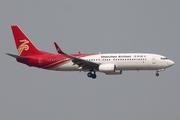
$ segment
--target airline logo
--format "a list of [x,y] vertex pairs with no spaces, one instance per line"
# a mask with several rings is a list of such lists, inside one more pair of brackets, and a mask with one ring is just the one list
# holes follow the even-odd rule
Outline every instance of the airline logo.
[[18,55],[22,55],[21,54],[25,49],[25,51],[29,50],[29,45],[26,45],[30,42],[28,40],[24,39],[25,40],[20,40],[18,41],[22,43],[18,48],[17,53],[18,51]]

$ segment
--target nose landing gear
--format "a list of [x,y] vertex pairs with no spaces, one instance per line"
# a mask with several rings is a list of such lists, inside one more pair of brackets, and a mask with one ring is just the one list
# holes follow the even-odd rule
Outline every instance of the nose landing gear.
[[165,69],[161,69],[157,70],[155,75],[158,77],[159,76],[159,72],[165,71]]
[[156,73],[157,78],[159,75],[158,70]]

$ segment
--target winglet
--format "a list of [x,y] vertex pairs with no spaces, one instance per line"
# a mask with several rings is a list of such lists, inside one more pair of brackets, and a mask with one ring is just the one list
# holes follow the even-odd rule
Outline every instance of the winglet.
[[57,44],[58,43],[54,42],[55,47],[58,53],[60,54],[64,54],[64,53]]

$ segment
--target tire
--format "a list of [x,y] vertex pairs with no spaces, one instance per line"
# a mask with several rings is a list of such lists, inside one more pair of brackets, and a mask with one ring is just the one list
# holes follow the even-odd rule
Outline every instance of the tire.
[[157,78],[159,75],[159,73],[156,73]]
[[88,77],[92,77],[92,75],[90,72],[88,73],[87,74]]
[[92,74],[92,78],[95,79],[97,77],[96,74]]

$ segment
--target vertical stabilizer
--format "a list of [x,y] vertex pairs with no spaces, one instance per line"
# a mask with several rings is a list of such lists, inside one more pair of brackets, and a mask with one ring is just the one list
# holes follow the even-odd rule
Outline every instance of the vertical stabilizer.
[[33,44],[18,26],[11,26],[13,35],[14,37],[15,42],[17,50],[19,56],[23,56],[34,55],[40,54],[40,52]]

